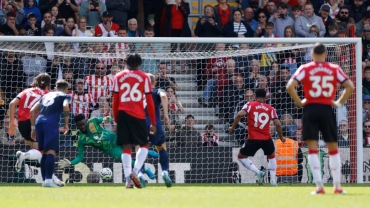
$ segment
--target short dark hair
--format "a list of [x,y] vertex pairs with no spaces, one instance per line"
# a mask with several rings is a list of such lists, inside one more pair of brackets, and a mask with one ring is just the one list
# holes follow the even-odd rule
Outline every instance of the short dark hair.
[[205,130],[214,130],[214,125],[210,124],[209,124],[205,126]]
[[362,14],[362,19],[367,20],[365,19],[370,19],[370,11],[367,11]]
[[67,89],[69,88],[69,84],[66,80],[62,79],[60,81],[59,79],[56,83],[56,87],[58,90],[62,90]]
[[286,3],[282,2],[280,2],[277,6],[278,9],[279,7],[283,9],[287,9],[288,7]]
[[142,60],[140,55],[136,53],[134,54],[132,54],[127,57],[127,65],[130,70],[134,70],[139,68],[142,63]]
[[274,28],[274,23],[272,22],[267,22],[266,25],[267,28],[268,26]]
[[296,11],[297,10],[301,11],[301,9],[299,5],[296,5],[292,7],[292,11]]
[[85,120],[85,115],[83,114],[79,114],[75,116],[74,119],[76,123],[80,121]]
[[317,55],[321,55],[325,53],[326,53],[326,46],[324,44],[320,43],[316,43],[313,47],[312,49],[313,53]]
[[154,28],[150,25],[146,25],[148,26],[145,26],[144,31],[149,31],[154,32]]
[[364,69],[364,73],[366,71],[370,71],[370,66],[366,66]]
[[16,13],[14,12],[8,12],[6,15],[6,17],[16,17]]
[[33,13],[32,13],[28,15],[27,19],[36,18],[37,18],[35,14]]
[[50,24],[46,24],[43,29],[43,32],[46,33],[50,30],[54,30],[53,31],[55,35],[55,30],[54,26]]
[[190,118],[193,118],[194,120],[194,116],[191,114],[187,115],[185,118],[186,120]]
[[267,90],[263,89],[259,88],[261,89],[256,89],[255,92],[256,98],[266,98],[266,91]]
[[123,30],[127,31],[127,27],[125,26],[120,26],[118,30],[119,32],[119,30]]

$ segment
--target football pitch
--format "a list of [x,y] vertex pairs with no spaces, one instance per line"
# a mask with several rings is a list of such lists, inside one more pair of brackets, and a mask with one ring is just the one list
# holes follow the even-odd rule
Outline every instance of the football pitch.
[[326,195],[310,195],[310,192],[314,190],[314,185],[281,185],[277,187],[271,187],[267,184],[262,186],[252,185],[223,185],[207,184],[179,185],[175,184],[170,189],[161,184],[151,185],[144,189],[126,189],[123,185],[109,184],[108,185],[102,184],[93,185],[71,184],[62,188],[44,188],[39,185],[7,184],[0,184],[0,204],[2,208],[15,207],[37,207],[70,208],[97,207],[101,208],[132,207],[152,207],[191,208],[196,207],[213,208],[217,207],[228,208],[251,207],[259,208],[262,207],[283,207],[287,208],[294,207],[322,207],[329,208],[346,207],[350,208],[365,207],[369,207],[370,185],[345,184],[346,195],[334,195],[331,186],[326,185]]

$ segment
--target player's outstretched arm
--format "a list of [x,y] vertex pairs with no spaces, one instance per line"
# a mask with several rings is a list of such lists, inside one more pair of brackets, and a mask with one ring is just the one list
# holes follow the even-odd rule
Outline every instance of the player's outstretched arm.
[[232,133],[237,126],[241,119],[243,117],[247,115],[247,112],[244,110],[240,110],[237,114],[234,119],[234,121],[231,127],[230,126],[228,130],[230,134],[231,133]]
[[15,98],[10,102],[9,107],[9,116],[10,120],[9,125],[9,130],[8,132],[10,136],[14,136],[15,134],[15,129],[17,128],[17,124],[15,122],[15,118],[14,120],[15,116],[16,106],[20,105],[19,104],[19,99],[17,98]]
[[276,129],[279,135],[279,139],[284,143],[286,139],[283,137],[283,133],[281,124],[279,120],[278,119],[274,119],[273,122],[276,127]]
[[344,105],[351,95],[351,94],[354,90],[354,85],[352,81],[348,79],[342,83],[342,86],[345,88],[344,91],[337,101],[333,102],[333,105],[336,107],[340,107]]
[[288,81],[288,82],[286,87],[287,91],[291,97],[298,107],[303,107],[305,104],[305,102],[301,100],[297,93],[296,88],[299,84],[300,83],[296,80],[292,78]]
[[163,109],[164,116],[165,122],[165,123],[168,127],[170,124],[169,116],[168,111],[168,98],[166,94],[167,93],[161,92],[160,91],[160,96]]
[[154,135],[156,132],[156,125],[155,127],[156,122],[155,109],[154,102],[152,96],[152,94],[151,93],[147,93],[145,94],[147,103],[147,108],[151,123],[151,128],[150,126],[151,131],[151,135],[152,134]]
[[40,110],[41,106],[40,103],[38,103],[34,105],[31,110],[30,113],[31,130],[31,138],[35,140],[36,140],[36,136],[35,125],[36,116]]

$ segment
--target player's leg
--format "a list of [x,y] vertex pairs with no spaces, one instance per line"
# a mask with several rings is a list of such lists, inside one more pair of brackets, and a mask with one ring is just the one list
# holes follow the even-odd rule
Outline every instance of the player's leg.
[[329,157],[329,164],[331,172],[332,178],[333,176],[334,193],[339,194],[345,194],[345,191],[342,189],[341,184],[341,162],[340,155],[338,150],[337,135],[337,130],[336,121],[334,113],[331,109],[329,109],[329,108],[324,111],[326,115],[325,116],[326,120],[321,121],[320,126],[320,130],[322,133],[324,140],[326,143],[328,149]]
[[303,127],[302,134],[302,140],[305,141],[308,147],[308,158],[307,156],[309,167],[316,185],[316,190],[310,194],[324,194],[325,192],[323,186],[320,163],[318,154],[319,124],[320,115],[317,115],[322,113],[322,109],[318,109],[320,106],[311,104],[311,105],[306,106],[303,112],[302,127]]
[[129,115],[128,115],[122,111],[118,111],[117,132],[117,145],[122,147],[122,153],[121,157],[122,165],[126,182],[126,188],[133,188],[131,178],[130,180],[130,175],[132,171],[131,160],[132,162],[132,151],[133,143],[132,135],[130,129],[131,125],[130,123],[130,119]]
[[259,141],[253,140],[246,140],[239,152],[237,158],[238,156],[238,159],[243,165],[245,167],[253,172],[258,176],[258,180],[259,184],[262,184],[263,182],[263,178],[265,174],[265,172],[258,169],[248,157],[253,157],[255,154],[260,148]]
[[46,168],[45,167],[46,155],[43,150],[44,150],[44,132],[41,125],[36,125],[36,136],[38,139],[38,143],[39,151],[44,154],[41,155],[40,166],[41,172],[43,184],[43,186],[45,182],[45,178],[46,174],[45,172]]
[[277,164],[275,156],[275,147],[273,142],[272,139],[270,139],[266,141],[260,141],[264,143],[262,147],[263,150],[268,159],[268,168],[270,175],[270,183],[272,186],[276,186],[277,185],[276,180],[276,172]]

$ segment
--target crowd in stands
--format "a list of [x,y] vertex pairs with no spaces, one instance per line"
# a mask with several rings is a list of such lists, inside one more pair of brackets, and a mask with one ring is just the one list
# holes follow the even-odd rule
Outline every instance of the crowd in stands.
[[[21,90],[27,87],[38,73],[47,72],[52,76],[52,89],[58,79],[65,79],[71,83],[72,105],[72,114],[84,113],[86,117],[111,115],[110,96],[109,90],[114,75],[125,67],[125,60],[113,57],[110,54],[123,54],[127,52],[158,53],[165,51],[164,46],[156,43],[134,44],[125,44],[125,38],[134,37],[193,37],[282,38],[307,37],[311,38],[350,37],[362,37],[363,41],[364,96],[364,146],[370,146],[367,130],[370,126],[367,122],[370,116],[370,0],[278,0],[262,0],[262,4],[258,7],[258,0],[239,0],[239,6],[235,8],[229,5],[227,0],[217,0],[217,6],[206,5],[193,31],[189,24],[190,4],[183,0],[143,0],[144,24],[139,27],[137,19],[139,9],[137,0],[0,0],[0,35],[21,36],[122,37],[122,43],[112,44],[95,43],[89,44],[66,44],[44,43],[45,51],[81,52],[88,51],[92,57],[65,57],[47,54],[3,52],[1,57],[0,112],[1,127],[7,128],[7,105]],[[312,61],[309,48],[290,49],[251,55],[228,57],[222,56],[223,51],[236,50],[244,51],[259,48],[270,48],[294,46],[294,44],[198,44],[194,46],[182,43],[172,43],[168,48],[169,53],[202,51],[213,52],[218,56],[212,58],[195,60],[197,90],[204,92],[198,100],[200,105],[204,107],[215,108],[215,113],[224,125],[231,123],[235,115],[245,102],[253,99],[255,88],[266,88],[269,103],[275,107],[282,121],[285,133],[294,139],[300,140],[302,109],[296,108],[285,88],[287,81],[300,65]],[[186,61],[145,60],[141,69],[156,76],[157,86],[165,90],[169,99],[170,125],[166,126],[166,133],[173,146],[218,146],[219,138],[214,132],[215,127],[211,124],[206,125],[203,135],[194,129],[196,115],[187,115],[183,123],[178,115],[186,113],[176,94],[178,88],[175,79],[167,74],[186,73]],[[329,48],[328,61],[339,64],[348,76],[354,76],[353,48],[348,45]],[[350,146],[348,131],[349,120],[348,115],[349,106],[346,105],[337,110],[338,132],[341,148]],[[236,139],[242,143],[246,133],[244,120],[236,130]],[[65,146],[71,145],[67,138]],[[105,128],[113,129],[112,125]],[[343,90],[339,88],[338,95]]]

